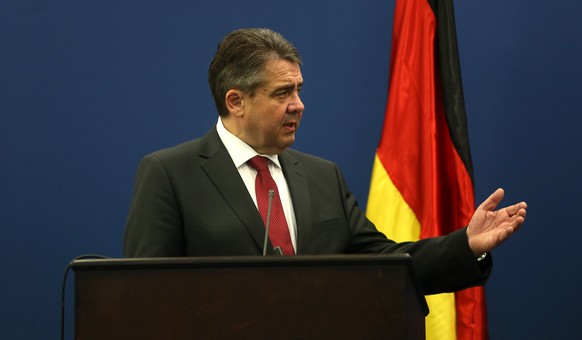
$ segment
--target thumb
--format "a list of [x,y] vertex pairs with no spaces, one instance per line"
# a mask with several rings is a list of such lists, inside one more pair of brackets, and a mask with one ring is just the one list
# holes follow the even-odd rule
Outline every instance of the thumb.
[[499,188],[489,196],[478,208],[483,209],[487,211],[491,211],[495,209],[499,204],[503,198],[504,196],[504,190],[501,188]]

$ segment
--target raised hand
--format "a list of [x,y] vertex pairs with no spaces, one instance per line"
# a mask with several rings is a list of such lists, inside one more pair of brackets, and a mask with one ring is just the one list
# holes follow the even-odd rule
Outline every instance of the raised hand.
[[495,210],[504,196],[504,189],[498,189],[493,193],[476,209],[467,229],[467,233],[469,241],[469,245],[476,257],[490,251],[508,239],[513,233],[519,229],[525,220],[527,205],[524,201],[501,209]]

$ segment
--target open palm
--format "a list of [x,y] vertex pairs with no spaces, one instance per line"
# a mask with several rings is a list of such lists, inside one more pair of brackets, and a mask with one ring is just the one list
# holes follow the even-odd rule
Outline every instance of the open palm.
[[493,193],[476,209],[467,229],[467,233],[469,241],[469,245],[471,249],[476,256],[490,251],[506,240],[513,233],[518,230],[525,220],[527,205],[524,201],[501,209],[495,210],[504,196],[504,189],[498,189]]

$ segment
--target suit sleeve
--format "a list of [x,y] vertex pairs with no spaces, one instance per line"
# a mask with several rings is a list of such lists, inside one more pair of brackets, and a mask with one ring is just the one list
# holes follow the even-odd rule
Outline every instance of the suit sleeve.
[[138,167],[133,195],[125,228],[124,243],[124,256],[129,257],[168,257],[184,255],[184,241],[183,224],[179,206],[175,194],[174,190],[161,161],[152,154],[143,158]]
[[434,238],[425,239],[415,242],[409,242],[397,243],[386,238],[365,216],[362,210],[358,206],[355,198],[349,190],[338,168],[337,171],[341,189],[344,199],[344,207],[351,234],[351,240],[348,251],[355,253],[408,253],[412,256],[413,266],[420,281],[425,294],[431,294],[455,291],[477,285],[485,284],[491,270],[491,257],[487,255],[485,263],[478,263],[470,249],[465,227],[448,235]]

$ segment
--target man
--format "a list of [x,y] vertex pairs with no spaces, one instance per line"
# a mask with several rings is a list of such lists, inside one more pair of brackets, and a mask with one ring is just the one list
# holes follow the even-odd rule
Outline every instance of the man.
[[[497,190],[476,211],[468,227],[442,237],[406,243],[395,243],[381,234],[358,207],[338,168],[334,163],[290,149],[301,120],[304,106],[299,96],[303,82],[300,57],[296,49],[278,33],[265,29],[241,29],[228,34],[220,44],[209,68],[209,82],[219,115],[218,123],[204,137],[147,155],[141,162],[137,174],[134,194],[125,231],[125,256],[132,257],[210,256],[260,255],[263,251],[265,227],[275,215],[266,252],[273,255],[277,250],[287,255],[358,253],[410,253],[425,294],[452,291],[484,283],[491,269],[491,260],[487,253],[510,236],[525,221],[526,203],[520,203],[494,211],[503,196],[503,190]],[[269,171],[265,172],[255,162],[257,154],[265,157],[258,158]]]

